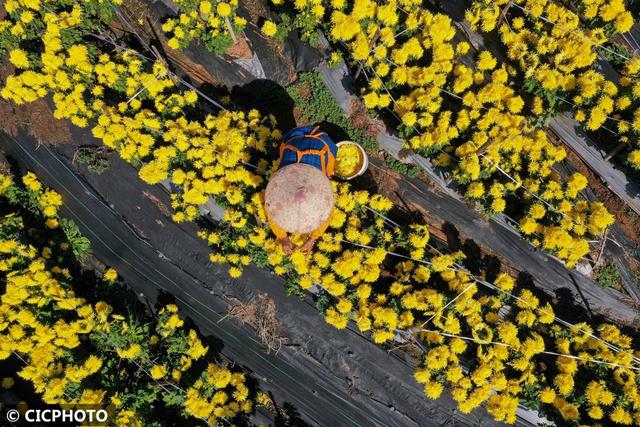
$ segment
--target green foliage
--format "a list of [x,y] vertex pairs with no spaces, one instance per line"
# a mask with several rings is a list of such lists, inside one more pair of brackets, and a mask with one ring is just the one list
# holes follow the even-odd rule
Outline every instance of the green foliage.
[[[82,7],[83,15],[79,25],[64,29],[59,33],[65,47],[77,43],[81,43],[83,35],[89,32],[98,32],[96,26],[96,22],[109,23],[115,15],[115,8],[114,3],[110,0],[87,0],[82,2]],[[25,48],[24,40],[29,40],[40,37],[43,31],[42,27],[36,24],[38,17],[28,24],[22,24],[24,33],[20,34],[12,33],[12,26],[1,27],[0,34],[0,56],[3,57],[9,50],[21,47]],[[35,15],[47,13],[59,6],[65,7],[72,11],[72,7],[76,2],[72,0],[51,0],[43,6],[38,6],[38,10],[32,9],[32,11]],[[23,9],[19,7],[7,15],[20,22],[20,15]],[[29,52],[29,60],[36,63],[40,63],[40,55],[33,55]]]
[[301,38],[304,41],[308,42],[312,47],[317,47],[318,43],[318,33],[316,28],[318,21],[317,17],[309,13],[299,13],[295,15],[294,26],[299,29]]
[[315,306],[316,308],[319,312],[324,314],[325,312],[332,302],[331,297],[328,293],[323,290],[322,289],[319,295],[315,300]]
[[[112,1],[96,0],[92,0],[90,1],[84,1],[83,8],[86,14],[87,10],[91,15],[95,15],[100,21],[108,23],[114,18],[116,9]],[[73,1],[68,3],[74,3]]]
[[521,399],[521,403],[525,405],[529,409],[539,410],[542,405],[541,404],[539,398],[539,394],[542,388],[539,383],[535,383],[531,384],[525,384],[523,387]]
[[409,164],[403,163],[399,161],[389,154],[385,152],[385,163],[390,169],[395,171],[399,173],[413,178],[417,176],[421,171],[420,167],[413,164]]
[[285,294],[288,296],[298,296],[301,300],[306,296],[304,289],[301,288],[297,281],[297,278],[293,277],[287,277],[285,287]]
[[[246,25],[246,20],[237,15],[237,2],[230,3],[224,2],[228,9],[228,14],[224,18],[216,10],[216,6],[220,3],[211,1],[204,2],[189,0],[176,0],[174,4],[179,14],[169,18],[164,21],[162,28],[168,40],[168,46],[174,49],[185,48],[194,40],[204,44],[207,50],[216,55],[223,54],[234,45],[234,37],[232,33],[240,37],[242,32]],[[205,10],[202,6],[206,6],[210,10]]]
[[624,47],[616,43],[607,43],[606,46],[607,49],[600,49],[599,52],[603,57],[618,69],[620,69],[625,65],[626,59],[624,58],[630,58],[634,56]]
[[[299,30],[300,39],[313,47],[318,47],[318,32],[316,28],[318,24],[318,20],[313,14],[308,12],[302,13],[297,13],[293,7],[285,1],[282,6],[275,8],[279,11],[284,10],[284,12],[279,13],[280,21],[277,25],[278,29],[274,37],[275,38],[281,40],[285,38],[291,30]],[[292,20],[291,16],[295,17]]]
[[22,187],[18,185],[10,185],[5,191],[3,195],[5,196],[11,205],[22,205],[26,208],[33,211],[33,208],[30,203],[28,194],[27,190]]
[[618,267],[614,265],[609,264],[598,268],[594,270],[596,280],[600,285],[606,288],[612,287],[621,283],[621,276],[620,271]]
[[86,165],[88,170],[93,173],[100,174],[104,172],[111,165],[111,161],[106,152],[105,147],[95,147],[91,146],[89,147],[79,147],[76,152],[76,160],[80,163]]
[[[326,87],[319,73],[312,72],[301,74],[298,82],[288,87],[287,92],[294,102],[297,108],[301,111],[303,119],[313,123],[325,122],[338,128],[345,133],[342,137],[358,143],[368,152],[378,150],[378,142],[373,138],[366,136],[362,130],[355,127],[351,121],[347,118],[337,102],[333,97]],[[334,140],[339,137],[331,133],[331,129],[323,129],[330,133]]]
[[72,249],[74,255],[78,261],[84,261],[90,252],[91,246],[90,241],[86,237],[82,235],[77,225],[71,220],[64,218],[60,220],[61,227],[67,238]]
[[544,111],[542,115],[532,116],[534,126],[539,127],[545,126],[550,119],[556,116],[562,107],[563,101],[558,98],[558,89],[554,90],[548,90],[542,87],[541,83],[535,77],[531,77],[524,80],[524,90],[532,95],[540,97],[542,99],[544,106]]
[[270,267],[270,264],[268,262],[268,256],[265,251],[259,250],[255,248],[251,248],[249,251],[249,255],[253,263],[259,268],[263,268],[265,269]]
[[12,213],[0,218],[0,239],[7,239],[12,236],[19,232],[23,227],[23,219],[19,216],[14,213]]
[[276,32],[272,37],[277,40],[284,40],[293,28],[291,18],[286,14],[280,14],[280,22],[276,23],[276,28],[277,28]]
[[206,48],[211,52],[216,55],[220,55],[226,52],[229,48],[233,46],[233,40],[230,34],[222,34],[215,37],[208,37],[204,38],[204,43]]

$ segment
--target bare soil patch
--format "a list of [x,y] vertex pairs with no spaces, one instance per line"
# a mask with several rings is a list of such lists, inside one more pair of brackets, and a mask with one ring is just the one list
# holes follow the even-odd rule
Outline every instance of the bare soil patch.
[[7,175],[11,175],[11,169],[10,165],[7,161],[3,154],[0,151],[0,174]]
[[376,120],[369,115],[365,106],[358,99],[352,99],[350,106],[350,111],[349,118],[355,128],[362,130],[366,136],[373,138],[377,137],[384,127],[381,123]]
[[298,107],[294,107],[293,111],[292,112],[295,122],[296,126],[303,126],[305,121],[302,117],[303,113],[302,112]]
[[297,91],[300,96],[305,99],[309,99],[312,96],[311,85],[307,82],[301,84],[297,87]]
[[244,0],[242,3],[246,9],[249,15],[250,21],[256,24],[260,17],[267,17],[271,14],[264,2],[257,0]]
[[167,59],[173,63],[192,79],[192,82],[198,85],[206,83],[216,86],[220,84],[207,70],[204,66],[193,61],[179,50],[175,50],[169,47],[160,23],[158,19],[148,12],[149,5],[139,0],[125,0],[120,8],[127,20],[126,24],[119,19],[115,19],[110,23],[110,27],[118,34],[124,34],[133,30],[147,43],[157,36],[162,46],[162,51],[167,54]]
[[237,41],[224,53],[234,58],[243,59],[252,59],[253,53],[246,38],[245,38],[243,34],[236,34]]
[[159,199],[155,196],[147,191],[143,191],[143,195],[153,203],[159,210],[163,215],[169,218],[173,217],[172,216],[172,213],[170,209]]
[[[39,99],[31,103],[27,103],[22,105],[17,105],[10,101],[4,99],[0,99],[0,128],[8,134],[15,137],[18,133],[20,129],[24,129],[41,144],[54,145],[59,145],[69,142],[71,138],[71,133],[68,127],[66,120],[59,120],[54,118],[52,110],[44,99]],[[0,82],[6,81],[7,77],[14,73],[14,67],[6,61],[0,64]]]
[[371,162],[370,165],[369,170],[379,192],[391,199],[396,204],[400,202],[397,192],[399,188],[397,180],[400,179],[400,175],[383,166],[384,164],[384,156],[377,152],[368,154],[370,158],[378,160],[376,163]]

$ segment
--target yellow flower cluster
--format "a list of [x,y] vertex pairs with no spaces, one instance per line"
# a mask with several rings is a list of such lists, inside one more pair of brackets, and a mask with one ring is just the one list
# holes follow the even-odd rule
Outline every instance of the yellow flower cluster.
[[344,144],[339,147],[336,159],[336,174],[344,178],[348,178],[357,174],[362,166],[363,159],[359,148],[353,144]]
[[[625,62],[622,72],[623,75],[618,82],[618,95],[615,99],[615,105],[612,116],[617,119],[616,122],[619,143],[633,144],[627,158],[629,165],[640,171],[640,59],[635,56],[630,56]],[[609,80],[606,85],[613,85]]]
[[196,1],[184,0],[178,0],[174,2],[180,14],[176,17],[167,19],[162,28],[168,39],[168,46],[174,49],[185,47],[194,39],[200,39],[213,54],[223,54],[233,43],[233,37],[229,29],[238,35],[246,25],[246,19],[237,15],[238,0],[225,1],[209,0]]
[[277,32],[277,25],[273,22],[269,20],[268,20],[263,23],[263,24],[261,28],[262,31],[266,36],[271,37],[275,36]]
[[[17,354],[26,364],[18,370],[17,375],[31,382],[46,403],[112,404],[116,407],[117,425],[145,425],[149,422],[146,411],[140,409],[156,399],[171,403],[179,411],[216,425],[221,419],[230,420],[253,410],[253,401],[243,373],[230,371],[227,367],[211,363],[199,372],[192,364],[206,355],[207,349],[194,330],[184,331],[182,321],[176,322],[178,307],[170,305],[160,310],[154,331],[113,312],[113,308],[103,301],[92,303],[75,295],[71,286],[78,284],[71,274],[77,267],[69,264],[69,243],[65,240],[59,240],[53,235],[42,239],[35,237],[47,229],[24,230],[22,215],[33,207],[27,199],[15,200],[15,195],[21,191],[8,176],[1,175],[3,205],[8,199],[14,209],[0,221],[0,275],[6,287],[0,298],[0,361]],[[37,191],[50,197],[56,193],[44,187],[30,172],[22,178],[27,192]],[[183,374],[200,377],[196,382],[181,380]],[[114,355],[122,360],[114,365],[108,359]],[[127,377],[127,382],[113,382],[113,378]],[[172,384],[169,391],[158,380]],[[44,216],[46,207],[39,207]]]
[[[584,23],[593,31],[587,32],[587,37],[592,39],[591,45],[595,43],[603,43],[614,33],[624,33],[630,30],[633,25],[633,16],[626,8],[625,3],[621,0],[582,0],[574,2],[570,8],[565,7],[562,2],[555,2],[544,0],[514,0],[515,6],[536,20],[541,17],[552,22],[558,27],[553,29],[553,35],[560,45],[565,44],[570,47],[578,38],[570,38],[569,32],[578,28],[580,21]],[[501,15],[501,11],[509,4],[508,0],[489,1],[485,0],[475,0],[465,14],[465,18],[475,27],[485,32],[493,31],[498,25]],[[567,59],[580,60],[568,52]],[[521,28],[520,21],[516,21],[512,26]],[[586,45],[587,49],[584,53],[591,51],[590,46]],[[571,60],[564,65],[570,66]],[[535,37],[529,41],[535,41]]]
[[[58,210],[62,203],[62,198],[57,192],[45,188],[34,173],[29,172],[23,176],[21,180],[27,192],[13,194],[24,203],[28,203],[33,209],[42,213],[47,227],[53,229],[59,227],[58,216]],[[0,186],[0,191],[5,191],[13,182],[10,177],[3,176]]]
[[[609,117],[615,118],[607,126],[608,131],[617,133],[616,143],[637,143],[640,132],[640,107],[637,102],[640,97],[640,86],[637,82],[640,75],[640,59],[616,45],[616,36],[630,30],[634,23],[633,17],[622,0],[581,0],[566,6],[562,3],[538,0],[518,0],[513,7],[509,7],[510,1],[504,0],[492,2],[476,0],[467,12],[466,17],[472,25],[485,31],[492,31],[498,24],[502,8],[510,8],[510,16],[498,27],[502,42],[506,47],[509,58],[518,63],[525,79],[535,84],[529,89],[537,95],[532,106],[532,113],[542,116],[544,111],[552,113],[559,107],[572,109],[576,120],[588,130],[593,132],[604,127]],[[612,62],[624,62],[619,70],[624,76],[616,83],[608,80],[602,72],[595,70],[599,55],[609,57]],[[640,169],[640,152],[637,148],[629,153],[628,160],[631,166]]]
[[244,373],[232,372],[227,368],[210,364],[190,388],[186,389],[185,409],[186,413],[200,419],[206,419],[210,425],[218,425],[221,421],[235,418],[240,413],[250,413],[253,409],[253,403],[249,398],[250,393]]
[[[265,126],[268,120],[263,119],[254,111],[247,114],[239,112],[224,112],[217,116],[208,115],[204,121],[189,121],[183,117],[172,119],[163,119],[159,113],[149,109],[120,112],[107,106],[98,119],[98,126],[93,128],[93,134],[104,141],[105,145],[117,150],[124,159],[131,162],[141,161],[145,162],[140,171],[140,177],[151,185],[167,179],[183,190],[172,197],[172,206],[176,211],[174,218],[178,222],[195,219],[199,215],[198,207],[206,202],[209,197],[221,197],[229,208],[242,203],[246,200],[241,189],[245,187],[256,187],[264,181],[261,177],[247,170],[243,163],[249,162],[248,150],[264,151],[266,142],[280,133]],[[189,92],[185,96],[161,93],[155,95],[155,104],[164,99],[183,99],[194,102],[193,92]],[[185,167],[174,167],[182,163]]]
[[[390,109],[399,121],[400,131],[409,147],[433,158],[436,165],[451,171],[453,179],[465,189],[466,196],[482,204],[489,213],[506,213],[524,222],[522,231],[536,245],[555,253],[571,266],[588,252],[587,240],[602,234],[615,218],[596,204],[576,206],[577,192],[552,172],[552,167],[566,157],[564,149],[551,143],[543,131],[535,129],[529,119],[522,114],[524,100],[513,90],[517,70],[500,63],[487,51],[480,52],[474,65],[468,64],[469,43],[453,41],[456,32],[450,17],[429,11],[418,2],[407,0],[395,2],[362,0],[348,7],[346,2],[333,2],[325,8],[332,18],[325,24],[331,37],[340,45],[347,45],[354,65],[362,65],[368,81],[362,102],[370,109]],[[526,213],[530,206],[541,201],[549,208],[537,222],[541,226],[526,221]],[[568,238],[556,239],[554,244],[543,245],[544,236],[536,235],[561,226]],[[586,226],[589,216],[596,216],[602,228]],[[457,98],[455,108],[449,108],[444,98]],[[308,6],[294,1],[296,11]],[[483,2],[488,9],[493,2]]]
[[[152,94],[162,88],[162,80],[156,78],[165,72],[159,68],[148,74],[141,71],[141,62],[131,59],[128,68],[121,64],[114,64],[105,54],[96,59],[85,44],[77,43],[63,44],[63,32],[71,33],[79,31],[85,11],[79,4],[75,4],[70,12],[64,11],[55,14],[50,7],[43,9],[44,13],[38,17],[44,28],[44,33],[37,33],[28,39],[43,39],[45,49],[37,54],[38,61],[34,61],[33,66],[18,75],[9,76],[0,93],[3,97],[19,104],[41,98],[49,93],[53,93],[53,100],[56,108],[54,114],[55,118],[69,118],[76,126],[85,127],[105,103],[98,100],[103,96],[105,85],[117,85],[132,96],[142,89]],[[128,105],[140,104],[133,99]],[[128,104],[122,103],[118,108],[126,108]]]
[[[415,334],[426,350],[425,365],[416,372],[416,379],[425,385],[426,396],[438,398],[444,387],[449,387],[461,410],[467,412],[484,403],[496,419],[512,422],[519,399],[526,398],[539,402],[545,413],[568,419],[587,419],[601,408],[602,416],[615,421],[639,417],[638,377],[633,375],[631,340],[612,324],[593,329],[583,323],[570,329],[555,325],[553,309],[528,290],[515,290],[514,279],[503,273],[492,281],[499,290],[516,294],[516,298],[479,289],[475,279],[458,267],[462,253],[439,254],[430,248],[428,228],[419,224],[389,230],[383,217],[394,205],[382,196],[352,189],[347,183],[333,183],[336,202],[330,226],[309,257],[298,251],[287,257],[267,227],[263,204],[265,180],[277,167],[275,146],[281,137],[273,120],[254,113],[225,112],[192,120],[181,117],[181,111],[194,106],[198,96],[182,93],[162,74],[152,94],[127,87],[126,77],[99,80],[96,62],[82,96],[90,96],[97,85],[123,100],[118,104],[95,99],[91,104],[93,133],[130,162],[143,165],[139,174],[150,183],[168,179],[181,190],[173,195],[177,221],[198,217],[198,207],[212,199],[226,208],[223,220],[198,232],[212,247],[211,261],[229,263],[231,276],[239,276],[248,263],[271,268],[296,288],[317,287],[327,305],[323,309],[327,323],[343,329],[351,319],[378,344],[391,341],[401,332]],[[487,157],[498,163],[511,162],[513,170],[532,169],[533,176],[521,180],[586,228],[571,233],[601,231],[612,219],[599,204],[576,208],[564,198],[575,196],[587,183],[579,174],[561,184],[544,171],[563,155],[538,132],[521,133],[526,121],[516,114],[523,106],[506,83],[509,70],[488,54],[481,54],[470,81],[480,89],[470,93],[467,72],[451,60],[466,48],[448,44],[454,33],[448,18],[419,9],[416,2],[405,0],[397,3],[410,13],[399,19],[418,32],[419,42],[394,37],[395,9],[364,0],[348,14],[341,2],[332,2],[336,38],[356,43],[362,34],[375,38],[367,23],[383,22],[378,38],[390,49],[385,55],[401,65],[392,72],[398,78],[419,82],[403,98],[398,111],[407,126],[418,124],[437,140],[449,141],[453,113],[429,111],[430,100],[441,96],[422,82],[446,79],[450,71],[458,68],[459,89],[465,102],[456,120],[465,130],[474,123],[469,139],[455,147],[468,166],[457,174],[468,176],[475,185],[474,195],[487,193],[498,212],[506,195],[519,189],[519,185],[477,179],[492,168],[482,156],[470,154],[472,142],[479,147],[490,137],[501,141],[498,148],[487,146]],[[196,416],[222,417],[235,409],[245,410],[241,377],[212,367],[185,393],[187,412]],[[182,370],[206,350],[191,340],[192,354],[173,361],[174,365],[154,363],[148,366],[151,376],[179,380]],[[172,306],[163,310],[150,346],[171,338],[183,324]],[[598,382],[607,390],[619,390],[610,406],[585,404],[589,382]],[[122,360],[146,360],[150,347],[143,342],[125,341],[117,346]],[[142,66],[131,54],[98,58],[98,62],[136,74]],[[557,226],[563,218],[551,222],[547,204],[533,198],[527,210],[545,227]],[[422,57],[427,48],[439,59],[426,68],[407,63]],[[547,239],[549,247],[561,250],[572,241],[561,236]],[[99,318],[112,319],[106,304],[97,303],[94,310]],[[378,103],[384,91],[372,86],[373,102]],[[621,348],[618,353],[594,337],[599,337]],[[518,163],[517,157],[525,154],[532,157],[532,163]],[[232,394],[238,404],[220,407]],[[468,360],[469,374],[462,372],[461,359]],[[475,103],[490,105],[490,117]],[[430,127],[427,114],[434,114],[434,127]],[[295,244],[302,244],[302,236],[292,236]],[[389,251],[407,258],[389,256]],[[25,298],[14,294],[14,302]],[[164,70],[156,63],[153,71]]]
[[[213,195],[224,195],[229,205],[236,205],[242,202],[242,194],[239,189],[244,186],[257,186],[263,179],[247,171],[242,164],[248,160],[246,148],[264,151],[268,138],[279,138],[279,132],[268,130],[263,119],[255,113],[226,113],[219,116],[210,116],[199,122],[186,120],[181,113],[194,104],[197,99],[195,92],[178,93],[162,63],[158,62],[148,71],[140,58],[130,51],[114,56],[105,54],[92,56],[85,45],[75,44],[70,46],[65,53],[60,36],[60,29],[73,29],[81,22],[82,10],[77,3],[70,15],[49,13],[41,18],[48,23],[43,39],[50,42],[44,45],[45,52],[41,54],[43,66],[8,78],[1,95],[19,104],[53,93],[56,117],[69,119],[78,126],[87,126],[90,120],[98,122],[92,129],[93,135],[102,140],[107,147],[117,150],[122,158],[130,162],[145,162],[139,174],[146,182],[156,183],[169,178],[184,190],[172,203],[176,211],[174,218],[178,221],[194,219],[198,213],[198,207]],[[104,91],[114,91],[122,94],[123,102],[112,104],[104,101]],[[187,161],[189,168],[178,168],[169,176],[169,167]],[[53,53],[56,61],[48,60]],[[84,82],[74,86],[75,81]]]
[[109,282],[115,282],[118,278],[118,274],[116,270],[112,268],[109,268],[104,271],[102,278],[106,281]]

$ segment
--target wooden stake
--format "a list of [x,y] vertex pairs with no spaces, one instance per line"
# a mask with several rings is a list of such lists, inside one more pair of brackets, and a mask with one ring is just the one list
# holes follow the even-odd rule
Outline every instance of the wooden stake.
[[225,21],[227,28],[230,33],[234,43],[235,45],[237,42],[237,38],[234,31],[230,21],[228,17],[225,17]]
[[[238,43],[237,42],[237,38],[234,31],[230,21],[228,17],[225,17],[224,20],[228,30],[233,40],[234,44]],[[219,3],[219,0],[216,0],[216,3]]]
[[597,258],[595,261],[594,266],[594,270],[596,267],[597,269],[599,264],[606,246],[607,239],[609,228],[607,227],[604,234],[602,241],[601,247]]

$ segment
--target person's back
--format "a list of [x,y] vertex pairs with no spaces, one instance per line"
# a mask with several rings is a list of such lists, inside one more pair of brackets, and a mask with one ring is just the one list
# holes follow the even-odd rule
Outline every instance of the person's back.
[[330,137],[316,126],[304,126],[292,130],[287,133],[280,148],[280,167],[269,182],[265,195],[265,209],[271,228],[282,243],[283,248],[288,254],[295,248],[287,233],[309,233],[311,238],[303,245],[302,250],[310,250],[315,240],[322,235],[330,223],[333,206],[333,192],[329,179],[334,172],[337,147]]
[[293,129],[286,134],[283,138],[284,142],[280,147],[280,169],[291,164],[300,163],[308,164],[317,168],[326,173],[329,178],[333,176],[338,148],[331,138],[324,132],[320,131],[318,126],[306,126]]

